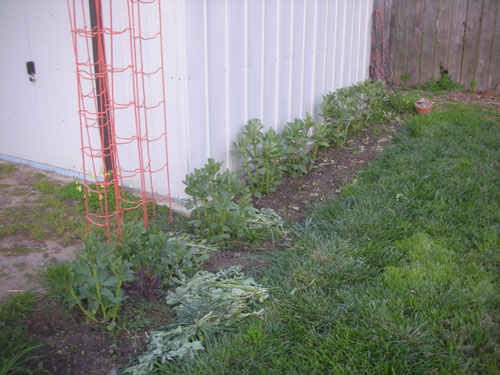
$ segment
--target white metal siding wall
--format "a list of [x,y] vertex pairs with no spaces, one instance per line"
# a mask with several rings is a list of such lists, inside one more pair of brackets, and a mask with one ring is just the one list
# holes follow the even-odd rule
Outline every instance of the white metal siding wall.
[[[0,4],[0,48],[1,52],[0,69],[0,154],[67,169],[79,170],[81,166],[80,139],[76,82],[74,72],[75,66],[66,3],[60,0],[50,1],[28,0],[2,0]],[[34,61],[36,69],[36,82],[29,82],[26,70],[26,61]]]
[[[164,40],[168,141],[172,197],[184,197],[184,175],[204,164],[209,156],[225,163],[224,167],[237,168],[238,160],[231,155],[232,142],[250,118],[260,118],[266,127],[282,130],[286,123],[296,117],[304,117],[306,112],[318,115],[322,94],[368,78],[370,27],[373,0],[161,0]],[[80,143],[73,50],[65,1],[12,0],[0,2],[0,46],[4,52],[0,67],[2,86],[0,95],[1,125],[0,153],[77,171],[81,169]],[[24,63],[33,59],[37,65],[37,83],[28,82]],[[120,52],[116,44],[114,52],[115,65],[128,60],[127,51]],[[122,19],[127,11],[118,9],[121,2],[113,2],[115,18]],[[155,48],[145,60],[158,61],[159,50]],[[125,133],[134,127],[124,119],[119,123]],[[161,192],[166,193],[166,180],[154,181]],[[152,160],[163,160],[162,149],[153,151]],[[116,92],[126,91],[127,83],[117,83]],[[128,157],[121,156],[125,163]]]
[[[225,162],[224,167],[236,169],[239,161],[231,154],[232,143],[250,118],[260,118],[266,128],[271,127],[279,131],[295,117],[305,117],[306,111],[317,116],[323,93],[366,79],[368,75],[371,12],[373,0],[184,0],[176,2],[177,12],[184,21],[178,36],[178,45],[186,56],[166,56],[167,64],[176,57],[176,64],[185,64],[177,82],[178,106],[186,112],[182,119],[182,144],[177,145],[183,149],[170,155],[172,173],[182,179],[186,173],[203,165],[209,156]],[[173,96],[167,88],[167,102]],[[174,191],[179,195],[179,188],[175,186]],[[172,116],[169,122],[172,128]]]

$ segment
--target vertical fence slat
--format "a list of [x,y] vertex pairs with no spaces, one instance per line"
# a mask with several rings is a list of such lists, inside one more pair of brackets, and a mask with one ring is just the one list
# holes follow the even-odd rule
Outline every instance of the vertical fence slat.
[[418,83],[423,84],[433,77],[434,73],[434,56],[436,49],[436,42],[438,10],[439,1],[434,0],[425,0],[424,26],[421,55],[421,63]]
[[453,0],[439,0],[439,18],[437,24],[437,38],[435,51],[433,77],[437,80],[440,76],[440,68],[448,69],[448,57],[450,45],[450,37],[452,21]]
[[483,0],[476,0],[472,1],[469,1],[467,12],[463,58],[462,59],[462,65],[460,81],[466,88],[469,88],[472,80],[474,80],[476,64],[478,44],[479,44],[480,25],[480,21],[483,3]]
[[[484,0],[483,11],[481,17],[481,26],[477,60],[476,75],[475,74],[476,84],[475,89],[479,92],[487,91],[488,87],[488,81],[492,51],[491,47],[493,43],[493,38],[495,30],[495,11],[499,0]],[[497,66],[500,62],[500,61],[497,61]]]
[[450,40],[450,46],[448,60],[448,69],[450,77],[455,81],[460,81],[460,76],[462,59],[464,31],[467,12],[467,2],[462,0],[455,0],[454,3],[452,15],[452,22]]
[[489,74],[488,85],[488,92],[495,93],[500,93],[500,69],[498,69],[499,64],[500,60],[500,4],[497,4],[496,14],[495,29],[492,48],[492,52],[490,64],[491,66]]
[[390,63],[391,59],[391,55],[392,49],[391,47],[390,28],[392,20],[392,9],[394,5],[392,0],[385,0],[382,6],[384,9],[384,30],[383,28],[384,36],[384,50],[383,48],[385,66],[384,65],[385,72],[384,72],[387,76],[390,72],[390,70],[385,68]]
[[417,0],[410,6],[404,7],[411,9],[409,32],[408,41],[409,39],[408,48],[408,55],[407,72],[409,73],[408,84],[412,86],[419,82],[420,65],[422,46],[422,42],[424,22],[425,0]]
[[411,7],[401,4],[398,7],[398,17],[396,30],[396,37],[394,53],[394,62],[395,66],[394,69],[393,80],[396,85],[400,85],[404,83],[402,79],[402,75],[407,72],[408,53],[409,37],[409,30],[411,15]]
[[388,53],[386,56],[386,74],[388,79],[394,80],[395,58],[396,32],[397,28],[398,16],[399,1],[394,1],[391,3],[391,7],[389,11],[390,13],[389,32],[385,33],[385,40],[387,40],[388,48]]

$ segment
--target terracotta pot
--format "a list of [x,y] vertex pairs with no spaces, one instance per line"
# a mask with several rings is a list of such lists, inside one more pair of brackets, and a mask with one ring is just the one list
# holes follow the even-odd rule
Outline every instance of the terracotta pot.
[[416,110],[419,115],[426,115],[430,113],[432,108],[432,103],[430,100],[421,98],[417,101],[416,101],[414,105]]

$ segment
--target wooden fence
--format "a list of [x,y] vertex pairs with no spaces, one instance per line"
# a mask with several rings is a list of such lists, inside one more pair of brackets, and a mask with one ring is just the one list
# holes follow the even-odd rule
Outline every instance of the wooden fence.
[[384,40],[385,72],[395,85],[407,85],[424,84],[432,78],[439,79],[442,68],[447,70],[453,81],[461,83],[467,89],[471,88],[482,93],[500,94],[500,0],[374,0],[374,9],[384,9]]

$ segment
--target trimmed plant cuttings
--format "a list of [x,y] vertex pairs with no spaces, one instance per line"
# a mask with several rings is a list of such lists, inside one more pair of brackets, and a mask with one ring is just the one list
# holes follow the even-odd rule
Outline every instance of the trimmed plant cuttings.
[[215,334],[223,331],[237,322],[249,316],[258,316],[263,313],[263,309],[259,309],[259,304],[268,298],[268,291],[251,278],[247,277],[241,272],[239,267],[233,267],[215,273],[200,271],[184,284],[169,292],[166,301],[176,313],[177,317],[174,323],[170,325],[168,330],[151,332],[147,351],[139,357],[138,364],[126,369],[124,373],[136,375],[149,374],[154,368],[156,363],[163,363],[174,360],[192,359],[196,352],[204,349],[203,343],[204,337],[208,334]]

